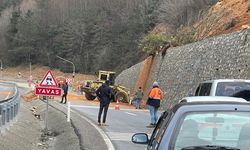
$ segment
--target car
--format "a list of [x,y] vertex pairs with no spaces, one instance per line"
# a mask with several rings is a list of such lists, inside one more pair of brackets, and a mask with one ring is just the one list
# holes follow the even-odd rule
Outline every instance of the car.
[[223,96],[240,97],[250,101],[250,80],[236,79],[218,79],[214,80],[208,80],[200,83],[198,87],[197,87],[195,91],[194,96]]
[[250,103],[240,98],[236,98],[224,97],[223,100],[215,97],[203,97],[191,98],[187,101],[181,101],[168,111],[164,111],[159,119],[149,140],[147,133],[137,133],[132,136],[132,142],[139,144],[147,144],[147,150],[216,150],[220,149],[231,150],[249,150],[250,144]]
[[233,97],[223,96],[192,96],[190,97],[185,97],[180,100],[179,103],[184,102],[203,102],[201,101],[208,102],[208,101],[227,102],[231,101],[234,102],[236,101],[241,102],[246,102],[246,100],[242,98],[238,97],[240,98]]

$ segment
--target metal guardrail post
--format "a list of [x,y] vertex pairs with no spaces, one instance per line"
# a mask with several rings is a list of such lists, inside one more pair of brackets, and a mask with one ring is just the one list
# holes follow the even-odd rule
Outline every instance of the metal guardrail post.
[[7,106],[6,109],[6,127],[9,131],[10,123],[10,102],[9,102],[5,105]]
[[7,99],[3,100],[0,101],[0,131],[1,133],[5,132],[5,129],[9,129],[10,125],[13,125],[14,122],[16,122],[18,113],[20,108],[20,94],[18,90],[16,85],[15,84],[7,83],[0,83],[1,84],[5,84],[14,86],[15,92],[15,94],[11,97]]
[[14,101],[12,101],[11,104],[11,120],[15,119],[14,118]]
[[2,124],[1,129],[1,133],[5,131],[4,130],[6,126],[6,106],[4,105],[2,105],[1,113],[2,115],[1,120]]
[[0,120],[0,125],[1,123],[0,129],[0,133],[3,133],[4,132],[5,122],[4,123],[5,119],[4,116],[5,118],[4,109],[4,105],[1,104],[0,106],[1,110],[0,111],[1,114],[0,117],[1,115]]
[[14,119],[13,121],[14,118],[14,111],[13,113],[14,109],[14,105],[13,107],[14,101],[11,101],[10,104],[10,124],[12,127],[13,123]]
[[14,122],[18,121],[17,120],[16,115],[17,117],[18,109],[18,105],[19,107],[18,102],[16,99],[14,102]]
[[2,105],[0,105],[0,129],[2,125]]
[[6,115],[7,117],[6,109],[6,105],[4,105],[3,108],[2,114],[3,118],[2,116],[2,120],[4,127],[6,124]]

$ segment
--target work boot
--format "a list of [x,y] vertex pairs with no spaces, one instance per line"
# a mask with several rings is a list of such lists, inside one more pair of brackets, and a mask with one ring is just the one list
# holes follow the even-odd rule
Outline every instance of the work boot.
[[98,125],[101,126],[102,125],[100,121],[98,121]]
[[102,126],[108,126],[108,124],[104,123],[102,123]]

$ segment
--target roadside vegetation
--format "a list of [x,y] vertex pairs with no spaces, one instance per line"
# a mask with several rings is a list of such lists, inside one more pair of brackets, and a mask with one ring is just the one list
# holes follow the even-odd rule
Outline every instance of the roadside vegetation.
[[184,27],[186,28],[181,27],[177,29],[175,34],[168,34],[163,32],[159,33],[156,33],[152,32],[147,35],[140,40],[139,47],[141,50],[149,54],[152,54],[158,51],[161,51],[163,47],[167,45],[174,46],[178,46],[183,45],[194,42],[195,41],[194,39],[195,29],[192,27]]

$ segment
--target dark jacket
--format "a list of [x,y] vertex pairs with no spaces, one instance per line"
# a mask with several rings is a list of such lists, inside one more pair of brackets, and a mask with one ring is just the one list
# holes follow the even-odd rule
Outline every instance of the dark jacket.
[[67,94],[68,92],[68,85],[64,85],[63,88],[64,94]]
[[103,86],[100,86],[96,92],[96,94],[101,100],[99,101],[103,104],[109,104],[111,100],[112,94],[112,90],[108,85],[104,84],[101,85]]
[[160,100],[158,99],[148,98],[147,103],[148,105],[153,106],[157,108],[160,107]]

